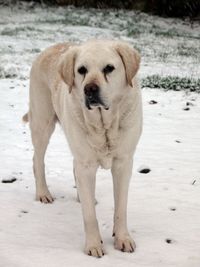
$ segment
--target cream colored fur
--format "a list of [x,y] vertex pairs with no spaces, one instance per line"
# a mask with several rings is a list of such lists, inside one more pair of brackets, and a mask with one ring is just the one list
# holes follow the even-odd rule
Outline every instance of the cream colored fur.
[[[100,257],[105,254],[95,212],[95,179],[98,166],[111,170],[113,178],[115,207],[113,232],[115,248],[128,252],[134,252],[135,244],[128,232],[127,225],[127,204],[129,181],[132,174],[133,155],[141,133],[142,125],[142,113],[140,87],[137,82],[136,75],[139,67],[140,59],[138,52],[124,42],[94,40],[78,45],[65,43],[52,46],[39,55],[32,66],[30,80],[30,106],[28,114],[24,116],[24,120],[29,120],[34,149],[33,166],[36,183],[36,199],[45,203],[52,202],[53,198],[48,190],[45,178],[44,157],[50,137],[54,130],[56,121],[59,121],[64,131],[74,158],[74,173],[82,208],[86,236],[85,251],[89,255]],[[100,87],[102,99],[109,109],[95,108],[88,110],[85,105],[84,98],[84,86],[89,83],[95,83]],[[106,77],[102,72],[102,68],[109,63],[115,65],[115,70]],[[82,65],[86,65],[88,69],[87,75],[83,77],[76,70]]]

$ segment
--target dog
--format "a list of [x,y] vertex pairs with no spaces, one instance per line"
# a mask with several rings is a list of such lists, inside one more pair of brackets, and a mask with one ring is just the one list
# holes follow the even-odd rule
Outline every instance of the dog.
[[127,204],[129,181],[132,175],[133,156],[142,131],[142,104],[140,87],[136,76],[140,63],[140,54],[127,43],[122,41],[102,40],[90,40],[82,44],[62,43],[49,47],[37,57],[32,66],[30,76],[30,101],[28,113],[24,115],[24,120],[29,121],[34,152],[33,161],[33,168],[36,184],[36,199],[44,203],[50,203],[54,200],[47,187],[45,176],[44,158],[49,140],[54,130],[56,122],[59,122],[68,141],[73,157],[74,174],[82,209],[86,241],[84,250],[86,254],[96,257],[102,257],[105,253],[95,213],[95,179],[97,170],[100,166],[105,169],[111,169],[114,189],[114,221],[113,232],[115,248],[124,252],[133,252],[136,246],[127,229]]

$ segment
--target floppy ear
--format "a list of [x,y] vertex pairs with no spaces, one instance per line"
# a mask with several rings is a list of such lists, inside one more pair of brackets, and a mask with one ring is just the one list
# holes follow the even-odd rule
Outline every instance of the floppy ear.
[[121,58],[124,65],[126,74],[127,82],[131,87],[132,85],[132,80],[133,78],[136,74],[139,68],[140,62],[140,57],[139,52],[127,44],[122,42],[116,44],[116,49]]
[[74,76],[75,78],[74,70],[74,66],[76,57],[77,49],[76,47],[72,47],[68,49],[62,56],[58,66],[58,72],[59,72],[62,79],[69,87],[69,92],[71,93],[73,85],[74,85]]

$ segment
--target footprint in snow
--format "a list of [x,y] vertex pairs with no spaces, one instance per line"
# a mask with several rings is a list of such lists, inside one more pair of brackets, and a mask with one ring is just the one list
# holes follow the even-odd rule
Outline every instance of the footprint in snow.
[[184,107],[183,110],[185,111],[189,111],[191,109],[188,107]]
[[170,207],[171,212],[172,211],[176,211],[176,207]]
[[153,105],[151,104],[157,104],[158,102],[154,100],[150,100],[149,103],[149,104]]
[[21,213],[26,214],[29,212],[26,210],[21,210]]
[[194,106],[194,104],[193,103],[188,101],[187,103],[186,101],[186,106]]
[[12,183],[18,180],[16,179],[18,178],[12,177],[11,178],[3,179],[2,178],[2,183]]
[[192,185],[195,185],[196,181],[195,179],[192,183]]
[[169,244],[175,243],[175,240],[168,238],[164,240],[166,241],[165,242]]
[[151,170],[148,166],[142,165],[142,166],[138,168],[138,172],[144,174],[148,174]]

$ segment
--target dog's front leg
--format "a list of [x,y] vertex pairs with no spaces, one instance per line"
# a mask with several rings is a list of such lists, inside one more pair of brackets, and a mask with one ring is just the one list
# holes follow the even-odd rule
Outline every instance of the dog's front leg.
[[85,253],[92,256],[98,257],[102,257],[104,254],[102,243],[95,211],[95,186],[96,172],[98,167],[97,164],[85,164],[75,161],[74,160],[75,173],[77,181],[78,194],[79,194],[82,210],[83,215],[85,232],[86,236]]
[[127,203],[128,195],[129,181],[132,173],[132,169],[133,161],[131,156],[126,156],[122,158],[117,158],[113,160],[112,169],[113,180],[114,192],[115,207],[114,216],[114,229],[113,227],[114,244],[115,248],[120,250],[124,252],[133,252],[136,246],[134,242],[129,234],[127,227]]

